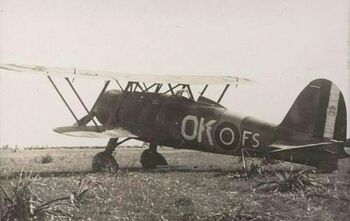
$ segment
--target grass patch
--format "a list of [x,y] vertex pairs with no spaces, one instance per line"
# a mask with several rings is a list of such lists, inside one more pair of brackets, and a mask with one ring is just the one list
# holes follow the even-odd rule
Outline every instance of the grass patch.
[[34,176],[30,173],[21,173],[18,182],[12,182],[9,188],[6,189],[4,186],[0,185],[0,190],[4,196],[0,201],[0,221],[17,220],[70,220],[74,217],[73,213],[74,209],[80,209],[86,198],[86,193],[99,186],[102,190],[107,191],[100,185],[102,184],[88,177],[79,179],[77,187],[72,191],[70,195],[52,199],[50,200],[43,200],[41,196],[34,191],[32,187],[34,185],[39,185],[41,184],[37,181],[39,174]]
[[[18,182],[20,169],[25,165],[26,170],[40,173],[40,177],[31,185],[32,191],[41,198],[43,203],[62,197],[67,197],[79,187],[78,180],[87,175],[103,183],[104,187],[108,188],[108,194],[103,193],[97,188],[88,192],[79,209],[75,206],[65,208],[63,204],[60,207],[74,216],[73,220],[167,220],[171,221],[184,220],[347,220],[349,215],[349,177],[350,159],[342,159],[339,164],[339,170],[331,174],[315,174],[311,172],[303,174],[312,178],[328,181],[326,191],[322,192],[310,191],[304,196],[301,192],[280,192],[279,190],[259,191],[254,187],[261,181],[278,181],[279,179],[275,172],[280,174],[289,173],[291,164],[279,162],[271,167],[270,162],[264,163],[259,160],[249,158],[244,171],[238,157],[168,149],[160,149],[168,161],[171,169],[146,171],[142,170],[138,159],[143,151],[139,149],[121,148],[116,150],[116,158],[121,167],[117,174],[91,173],[91,159],[101,150],[93,148],[84,150],[84,157],[80,148],[76,149],[60,149],[21,151],[13,153],[9,150],[0,150],[0,159],[4,170],[0,182],[9,194],[11,194],[11,183]],[[55,159],[51,164],[41,164],[34,159],[40,160],[47,153]],[[294,172],[298,172],[306,168],[293,164]],[[256,168],[252,163],[260,165],[263,169]],[[0,188],[0,202],[4,195]],[[308,189],[318,188],[309,185]],[[190,169],[182,169],[183,165]],[[245,177],[246,171],[250,178]],[[71,204],[68,200],[62,201]],[[214,169],[209,168],[212,164]]]
[[301,192],[305,193],[311,191],[324,191],[326,188],[326,181],[322,179],[316,174],[314,170],[307,169],[301,170],[293,170],[293,166],[289,169],[291,170],[273,171],[275,176],[265,176],[265,180],[258,180],[258,184],[254,187],[258,190],[277,192]]

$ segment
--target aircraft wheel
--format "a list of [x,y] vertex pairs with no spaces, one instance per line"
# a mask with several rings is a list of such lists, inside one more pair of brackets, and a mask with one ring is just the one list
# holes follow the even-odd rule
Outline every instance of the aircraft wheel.
[[104,171],[109,172],[115,172],[118,170],[119,166],[116,161],[114,157],[110,154],[106,152],[101,152],[97,154],[96,154],[93,159],[92,162],[92,168],[93,172],[100,172]]
[[146,149],[141,155],[140,161],[144,169],[153,169],[160,165],[168,165],[166,160],[160,153],[149,150],[151,149]]

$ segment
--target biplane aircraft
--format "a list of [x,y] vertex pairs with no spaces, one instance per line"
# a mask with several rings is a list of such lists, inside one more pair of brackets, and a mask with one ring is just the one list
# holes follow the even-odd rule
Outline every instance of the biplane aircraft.
[[[72,136],[110,138],[104,151],[95,156],[92,163],[93,171],[99,171],[106,169],[117,168],[118,164],[112,155],[117,146],[128,140],[133,139],[149,143],[149,148],[142,153],[140,161],[144,168],[154,168],[160,165],[167,165],[167,161],[157,150],[157,146],[161,145],[181,149],[188,149],[214,153],[241,156],[244,152],[253,157],[274,159],[309,165],[313,166],[321,170],[332,171],[338,168],[338,159],[350,157],[349,139],[346,139],[347,112],[343,95],[336,85],[327,79],[316,79],[309,83],[299,95],[280,124],[276,125],[271,123],[261,121],[252,117],[234,113],[223,106],[220,102],[230,85],[250,83],[250,79],[228,76],[173,76],[124,74],[115,72],[82,70],[73,68],[52,68],[34,65],[2,64],[0,68],[5,71],[39,74],[47,77],[75,119],[75,125],[55,128],[54,131],[61,134]],[[105,84],[92,108],[88,109],[70,80],[78,77],[105,80]],[[79,119],[72,110],[53,80],[51,76],[64,77],[88,114]],[[223,85],[223,90],[217,102],[204,96],[209,85]],[[203,89],[197,99],[193,96],[191,85],[202,85]],[[106,90],[111,82],[116,82],[120,89]],[[119,82],[127,83],[124,87]]]

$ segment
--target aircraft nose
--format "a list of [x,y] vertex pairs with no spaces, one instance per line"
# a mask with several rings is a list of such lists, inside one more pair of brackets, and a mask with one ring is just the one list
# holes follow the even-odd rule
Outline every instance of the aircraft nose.
[[122,95],[122,91],[116,90],[110,90],[105,92],[99,100],[96,106],[94,111],[97,119],[104,125],[107,123],[111,124],[112,123],[116,123],[116,113],[120,103]]

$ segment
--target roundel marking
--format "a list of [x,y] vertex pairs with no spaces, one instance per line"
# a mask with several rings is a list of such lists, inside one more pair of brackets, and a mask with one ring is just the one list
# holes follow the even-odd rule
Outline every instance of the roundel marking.
[[231,128],[227,127],[226,127],[222,129],[221,130],[219,134],[219,137],[221,142],[226,145],[230,145],[234,142],[235,138],[235,136],[234,132]]
[[214,134],[214,138],[217,145],[221,148],[225,150],[230,150],[236,148],[238,144],[240,139],[239,140],[240,137],[238,128],[232,123],[228,122],[223,122],[216,127]]

